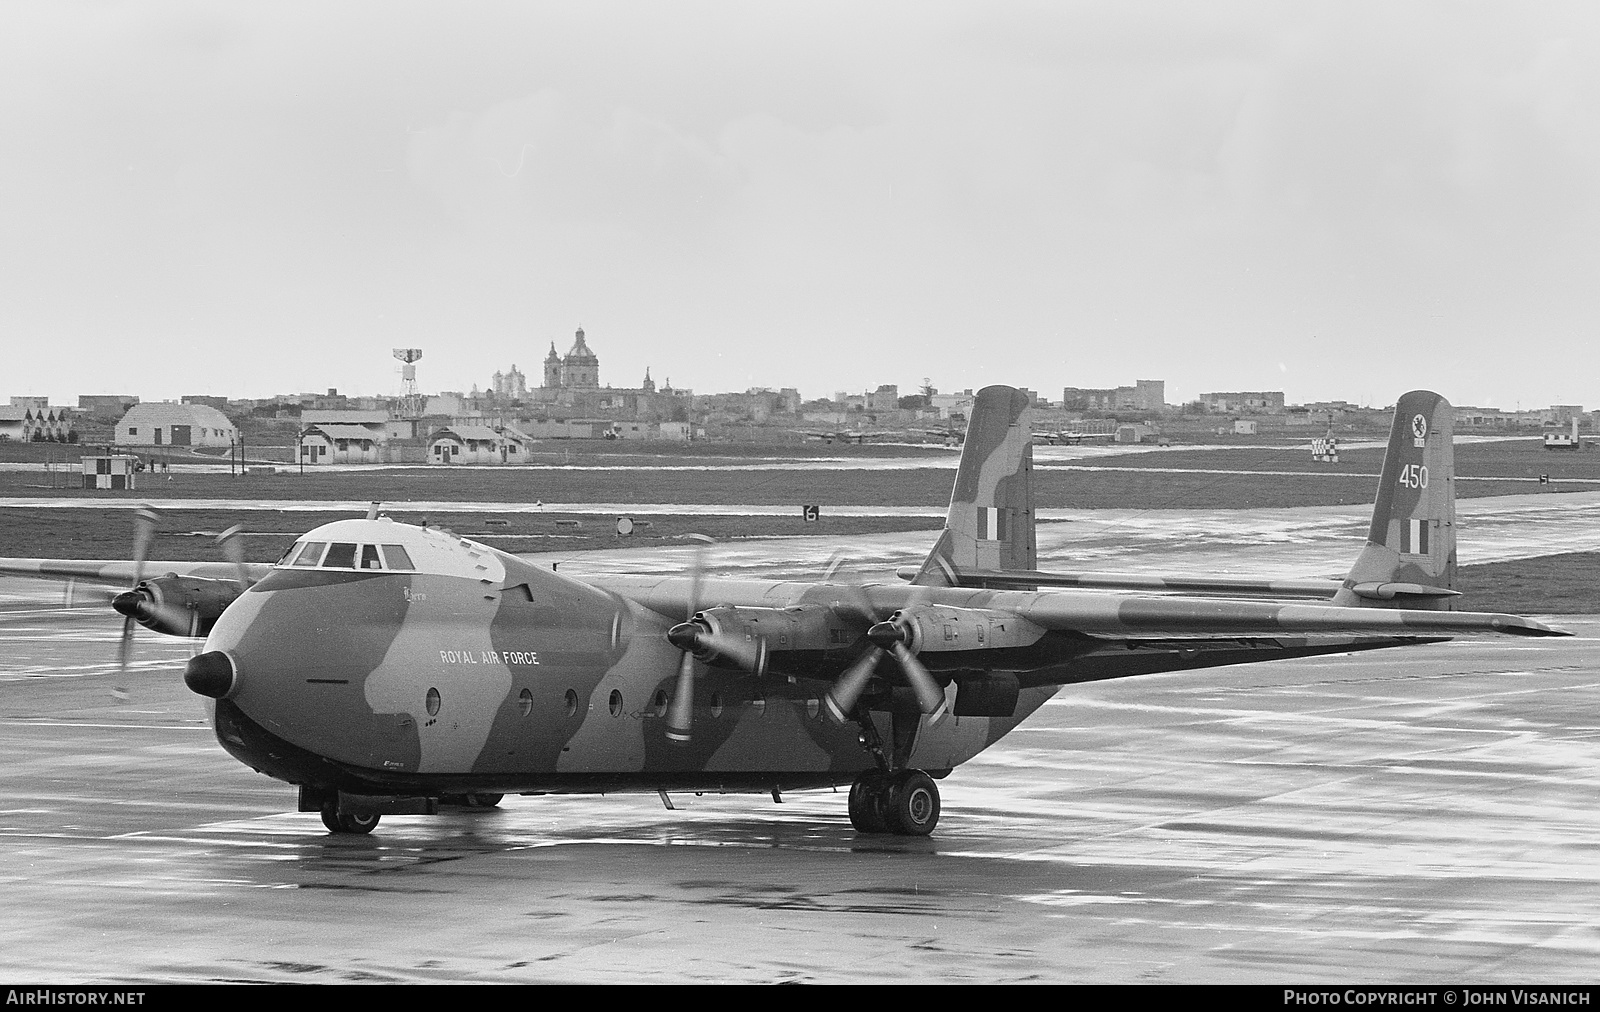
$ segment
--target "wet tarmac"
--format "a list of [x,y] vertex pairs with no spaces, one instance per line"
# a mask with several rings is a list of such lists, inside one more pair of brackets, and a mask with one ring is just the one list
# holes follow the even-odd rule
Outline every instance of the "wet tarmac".
[[[1037,509],[1038,564],[1041,569],[1155,573],[1252,575],[1266,577],[1343,577],[1369,531],[1371,505],[1285,508],[1192,510],[1082,509]],[[1459,563],[1477,564],[1568,552],[1600,550],[1600,491],[1487,497],[1457,500]],[[708,572],[718,575],[782,579],[817,579],[837,552],[845,562],[847,576],[865,581],[894,581],[896,568],[921,564],[935,537],[928,530],[851,536],[798,536],[741,540],[715,546],[707,555]],[[652,546],[526,556],[544,562],[558,562],[565,571],[575,573],[683,572],[697,552],[692,546]]]
[[247,769],[221,751],[177,674],[190,644],[142,633],[129,675],[115,673],[117,617],[95,607],[58,608],[51,592],[7,580],[0,610],[0,973],[15,979],[81,982],[192,981],[875,981],[1352,982],[1592,980],[1600,962],[1600,619],[1555,619],[1581,636],[1564,640],[1455,642],[1399,651],[1231,668],[1068,688],[1011,735],[943,782],[944,818],[931,840],[862,837],[849,828],[842,794],[676,797],[672,812],[652,796],[507,799],[500,810],[387,818],[371,838],[329,837],[315,815],[293,814],[293,790]]

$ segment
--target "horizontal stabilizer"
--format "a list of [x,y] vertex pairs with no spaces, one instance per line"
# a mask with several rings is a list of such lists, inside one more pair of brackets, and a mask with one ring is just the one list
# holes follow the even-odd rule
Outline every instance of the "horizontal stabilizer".
[[1442,587],[1410,583],[1386,583],[1370,582],[1355,585],[1350,588],[1351,592],[1364,599],[1386,601],[1411,597],[1418,598],[1440,598],[1461,596],[1460,592]]

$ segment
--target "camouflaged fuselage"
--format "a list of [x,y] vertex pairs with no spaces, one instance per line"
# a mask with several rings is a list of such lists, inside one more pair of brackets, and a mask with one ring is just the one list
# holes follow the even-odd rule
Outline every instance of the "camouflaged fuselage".
[[[875,763],[853,726],[835,726],[819,710],[825,683],[862,649],[858,629],[822,651],[776,651],[767,675],[709,668],[699,677],[693,740],[685,746],[667,741],[663,717],[682,655],[664,635],[683,614],[662,613],[622,594],[560,575],[475,543],[383,520],[332,523],[308,534],[302,543],[401,544],[415,563],[412,571],[278,567],[244,594],[221,618],[205,645],[232,658],[237,683],[214,708],[219,739],[230,752],[255,768],[290,782],[351,790],[431,793],[461,791],[542,792],[635,789],[772,789],[848,783]],[[1055,691],[1053,686],[1023,690],[1011,716],[961,716],[929,729],[887,689],[873,718],[885,740],[899,744],[906,764],[947,771],[997,740]]]

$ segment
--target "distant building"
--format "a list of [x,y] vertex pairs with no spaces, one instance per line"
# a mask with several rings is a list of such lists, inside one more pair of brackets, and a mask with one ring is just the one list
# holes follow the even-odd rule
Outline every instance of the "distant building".
[[559,356],[553,341],[544,362],[544,387],[548,390],[593,390],[599,387],[599,363],[597,355],[587,346],[584,331],[581,326],[576,330],[574,343],[565,356]]
[[8,400],[11,407],[39,410],[45,410],[49,408],[49,396],[13,396]]
[[884,412],[897,410],[899,401],[898,386],[892,384],[888,385],[881,385],[874,391],[866,395],[866,410],[876,412]]
[[1210,413],[1249,413],[1282,414],[1285,409],[1285,394],[1281,391],[1242,391],[1238,392],[1213,392],[1200,394],[1199,400]]
[[957,393],[940,393],[936,392],[929,397],[930,408],[935,411],[941,420],[949,420],[956,416],[967,418],[976,397],[970,388]]
[[95,421],[112,422],[121,417],[133,406],[140,402],[140,397],[133,395],[79,395],[78,400],[78,408]]
[[387,410],[331,409],[306,409],[301,412],[301,420],[304,426],[331,424],[355,426],[365,429],[375,441],[384,442],[391,438],[405,438],[411,434],[413,425],[393,420]]
[[311,465],[362,463],[378,463],[383,459],[381,442],[373,431],[361,425],[324,422],[307,426],[300,434],[298,442],[298,459],[302,464]]
[[211,407],[221,412],[226,412],[229,406],[228,398],[219,396],[197,395],[184,395],[179,398],[182,404],[191,405],[196,404]]
[[1083,388],[1067,387],[1063,389],[1062,409],[1072,411],[1136,411],[1159,413],[1165,410],[1164,380],[1137,380],[1133,386],[1122,386],[1114,388]]
[[496,464],[519,463],[527,458],[529,437],[512,428],[503,426],[498,427],[461,425],[437,430],[431,438],[427,460],[434,464]]
[[42,408],[12,405],[0,408],[0,441],[11,442],[49,441],[58,442],[68,442],[74,434],[70,409]]
[[525,399],[527,395],[526,377],[513,362],[508,372],[503,373],[498,371],[493,374],[491,390],[497,400],[518,401]]
[[217,409],[204,405],[183,404],[171,402],[147,402],[134,405],[116,424],[112,438],[119,444],[145,446],[196,446],[227,447],[237,440],[237,431],[231,421]]

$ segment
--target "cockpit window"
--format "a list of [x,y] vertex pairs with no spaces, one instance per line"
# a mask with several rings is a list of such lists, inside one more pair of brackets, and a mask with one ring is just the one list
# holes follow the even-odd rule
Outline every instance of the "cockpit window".
[[298,567],[313,567],[318,564],[326,544],[321,542],[304,542],[299,553],[291,565]]
[[368,544],[362,546],[360,568],[373,570],[382,569],[377,546]]
[[384,544],[382,550],[388,568],[392,570],[413,570],[415,567],[408,554],[402,546],[398,545]]
[[292,544],[284,551],[280,557],[274,564],[276,566],[284,566],[289,564],[289,561],[301,547],[301,543],[297,542]]
[[357,545],[353,543],[332,543],[322,563],[322,568],[356,568]]

